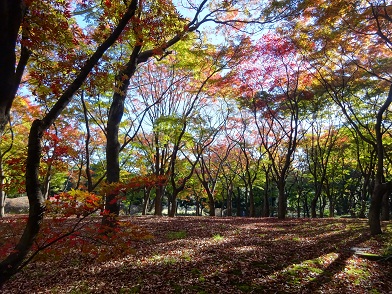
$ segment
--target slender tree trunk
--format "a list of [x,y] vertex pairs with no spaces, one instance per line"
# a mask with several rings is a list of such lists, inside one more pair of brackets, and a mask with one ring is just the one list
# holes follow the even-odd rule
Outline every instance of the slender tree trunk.
[[335,205],[333,197],[330,192],[327,192],[329,204],[329,217],[334,217],[335,213],[334,214],[335,206]]
[[232,215],[232,203],[233,189],[233,185],[231,181],[229,184],[229,186],[227,198],[227,216],[231,217]]
[[200,216],[200,204],[199,197],[196,196],[196,216]]
[[268,175],[266,179],[266,180],[264,196],[263,207],[263,216],[265,217],[269,217],[270,215],[269,195],[270,191],[269,190],[269,182]]
[[177,209],[177,195],[172,195],[170,200],[170,204],[168,214],[169,217],[175,217],[175,216]]
[[317,197],[313,197],[311,203],[311,217],[313,218],[317,218],[317,207],[318,197],[316,198]]
[[277,182],[278,190],[279,194],[278,195],[278,218],[281,219],[285,219],[287,210],[287,201],[285,191],[285,183],[283,179],[282,179]]
[[326,196],[324,195],[321,197],[319,210],[320,216],[320,218],[323,218],[324,217],[324,213],[326,204]]
[[52,165],[50,162],[46,173],[44,178],[42,186],[43,186],[43,194],[45,199],[49,199],[49,195],[50,187],[51,175]]
[[[314,176],[315,186],[315,194],[311,202],[311,217],[313,218],[317,218],[317,211],[316,213],[317,208],[317,204],[321,196],[322,190],[322,183],[318,181],[316,176]],[[322,200],[320,200],[320,217],[322,217],[322,203],[321,205]],[[316,174],[315,171],[314,174]]]
[[209,212],[209,216],[215,216],[215,201],[213,195],[210,193],[206,193],[208,194],[208,198]]
[[144,197],[143,202],[142,215],[146,215],[147,211],[147,207],[149,202],[151,190],[151,187],[150,189],[149,187],[144,189]]
[[237,187],[237,195],[236,199],[237,213],[236,215],[240,217],[241,216],[242,216],[241,198],[241,192],[239,187]]
[[[85,122],[86,132],[85,144],[86,164],[86,169],[85,169],[87,180],[87,187],[89,192],[93,192],[93,184],[91,171],[90,166],[90,146],[89,148],[91,136],[89,123],[88,112],[87,106],[84,99],[84,90],[81,95],[81,100],[83,109],[83,113]],[[81,165],[81,171],[83,167],[83,162]]]
[[254,199],[254,195],[252,187],[249,187],[249,216],[251,217],[255,217],[255,208]]
[[244,206],[244,216],[249,216],[249,191],[247,186],[245,186],[244,201],[245,201]]

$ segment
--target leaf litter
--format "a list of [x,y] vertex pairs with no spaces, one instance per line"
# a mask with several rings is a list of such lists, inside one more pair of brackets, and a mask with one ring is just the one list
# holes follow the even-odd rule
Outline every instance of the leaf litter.
[[[366,248],[374,254],[381,254],[387,245],[391,243],[391,231],[379,237],[370,238],[366,220],[350,219],[294,219],[280,220],[273,218],[177,217],[173,218],[147,216],[141,217],[122,218],[125,227],[129,224],[128,234],[132,235],[131,241],[124,236],[116,240],[117,243],[108,250],[96,243],[92,246],[84,246],[83,250],[69,250],[70,243],[64,242],[54,244],[52,250],[42,252],[24,270],[13,277],[2,289],[3,294],[25,293],[224,293],[392,293],[392,265],[390,261],[377,262],[357,257],[351,248]],[[390,226],[391,222],[385,222],[384,226]],[[118,246],[121,250],[113,250]]]

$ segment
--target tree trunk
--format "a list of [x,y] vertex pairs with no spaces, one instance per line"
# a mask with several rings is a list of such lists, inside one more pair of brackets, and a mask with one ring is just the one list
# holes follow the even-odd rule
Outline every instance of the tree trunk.
[[269,197],[269,182],[268,175],[266,179],[266,180],[264,196],[263,207],[263,217],[269,217],[270,215]]
[[313,218],[317,218],[317,208],[318,196],[317,198],[315,197],[314,196],[311,202],[311,217]]
[[285,219],[286,215],[287,205],[287,201],[285,191],[285,184],[283,180],[279,180],[277,184],[278,188],[278,193],[279,191],[278,198],[278,218],[281,219]]
[[[116,77],[115,81],[116,85],[116,89],[113,95],[113,99],[110,108],[108,117],[107,128],[106,162],[107,166],[107,182],[110,184],[115,183],[119,183],[120,179],[120,164],[119,160],[120,146],[118,135],[119,135],[119,128],[124,112],[124,106],[130,80],[135,73],[138,60],[138,55],[141,49],[141,45],[135,46],[129,59],[123,70],[120,71]],[[105,206],[105,214],[102,220],[102,224],[106,226],[116,226],[116,219],[119,214],[119,206],[118,195],[114,193],[110,193],[109,195],[106,195]]]
[[384,194],[382,200],[381,216],[381,220],[383,221],[387,221],[390,220],[390,211],[389,200],[390,192],[388,189]]
[[382,198],[384,194],[384,188],[385,184],[381,184],[377,183],[374,188],[371,199],[368,218],[369,218],[369,223],[371,235],[375,235],[380,234],[382,233],[380,219],[381,206]]
[[[110,109],[108,118],[107,129],[106,161],[107,167],[107,181],[109,184],[114,183],[118,183],[120,179],[120,165],[119,160],[120,144],[118,139],[119,125],[123,115],[125,96],[115,93],[113,96],[113,100]],[[116,221],[115,220],[119,214],[118,195],[115,193],[110,193],[106,195],[105,204],[105,213],[102,220],[102,224],[106,226],[115,226]]]
[[310,213],[308,204],[308,200],[307,197],[305,197],[304,202],[304,217],[310,218]]
[[333,197],[331,194],[332,193],[327,192],[328,196],[329,206],[329,217],[334,217],[335,213],[334,214],[335,206],[335,205]]
[[154,215],[158,216],[162,216],[162,209],[163,209],[162,205],[163,193],[164,191],[163,186],[159,185],[160,186],[157,186],[155,190],[156,190],[155,203],[155,208]]
[[177,195],[173,194],[170,199],[169,203],[170,203],[169,207],[168,216],[171,217],[175,217],[175,216],[177,209]]
[[255,208],[254,199],[254,195],[252,187],[249,187],[249,216],[251,217],[255,217]]
[[209,215],[211,216],[215,216],[215,203],[213,195],[210,193],[208,193],[208,199],[209,211]]
[[143,202],[142,215],[146,215],[147,211],[147,208],[150,196],[151,188],[144,188],[144,197]]
[[237,194],[238,192],[236,199],[237,212],[236,215],[240,217],[241,216],[242,216],[241,198],[241,192],[239,187],[237,187]]
[[326,199],[325,194],[322,198],[321,196],[320,203],[319,212],[320,218],[323,218],[324,217],[324,213],[326,204]]
[[233,184],[231,183],[230,182],[229,186],[227,198],[227,216],[231,217],[232,215],[232,204],[233,188]]
[[45,199],[49,199],[50,195],[50,190],[51,172],[51,163],[48,168],[48,170],[43,181],[43,189],[42,193],[43,193]]
[[200,216],[200,204],[199,197],[196,196],[196,216]]

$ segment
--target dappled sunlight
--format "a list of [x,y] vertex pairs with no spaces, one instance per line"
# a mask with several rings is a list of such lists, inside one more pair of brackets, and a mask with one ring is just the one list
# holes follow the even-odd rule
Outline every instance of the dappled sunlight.
[[258,250],[260,250],[260,247],[252,246],[240,246],[236,247],[232,247],[231,249],[232,251],[237,253],[252,252]]
[[289,265],[283,269],[274,272],[267,276],[261,279],[257,279],[252,282],[256,283],[259,281],[265,282],[266,281],[278,281],[284,279],[288,285],[293,285],[298,286],[303,285],[312,281],[319,276],[323,274],[326,269],[339,257],[339,253],[332,252],[310,260],[306,260],[299,263],[296,263]]
[[[44,252],[41,258],[27,267],[23,274],[29,279],[23,279],[23,289],[29,289],[29,293],[48,292],[64,293],[72,291],[80,293],[91,288],[95,292],[104,292],[109,284],[116,294],[126,289],[126,293],[222,293],[223,288],[227,293],[322,293],[321,289],[334,289],[348,285],[358,293],[375,288],[374,276],[388,273],[386,264],[373,264],[353,256],[349,249],[354,247],[377,247],[374,238],[371,246],[365,243],[366,237],[351,234],[353,229],[357,224],[356,220],[344,221],[351,226],[343,225],[337,220],[334,225],[329,225],[333,220],[316,222],[303,220],[280,221],[276,219],[227,218],[225,223],[217,218],[169,218],[141,217],[124,219],[122,229],[131,236],[145,236],[129,243],[127,250],[108,255],[109,251],[104,244],[96,244],[95,250],[98,254],[98,259],[89,252],[79,251],[83,247],[59,251],[64,254],[55,256],[53,252]],[[68,243],[60,243],[56,249],[61,250],[61,246],[68,246]],[[12,289],[14,282],[10,281],[8,288]],[[45,275],[45,284],[39,280]],[[314,291],[303,292],[303,289],[313,289]],[[122,236],[119,240],[127,240],[126,236]],[[39,269],[40,275],[35,274]]]

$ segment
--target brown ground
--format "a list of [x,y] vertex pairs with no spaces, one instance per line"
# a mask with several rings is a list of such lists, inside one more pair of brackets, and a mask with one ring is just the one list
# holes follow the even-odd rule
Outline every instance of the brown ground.
[[[336,219],[292,219],[281,221],[274,218],[227,218],[193,217],[162,218],[152,217],[123,218],[125,233],[115,241],[118,246],[96,245],[91,234],[86,231],[68,240],[52,246],[5,285],[2,293],[194,293],[386,293],[392,293],[392,261],[372,261],[356,256],[351,248],[355,247],[366,248],[366,251],[379,254],[387,245],[392,246],[392,222],[384,223],[385,234],[376,238],[369,238],[366,220]],[[127,243],[130,231],[139,241]],[[150,239],[140,227],[151,233]],[[4,229],[5,220],[0,220],[0,224]],[[129,228],[128,221],[137,226]],[[132,245],[134,251],[132,255],[129,250]],[[50,233],[46,231],[46,243]],[[83,242],[74,241],[83,238]]]

